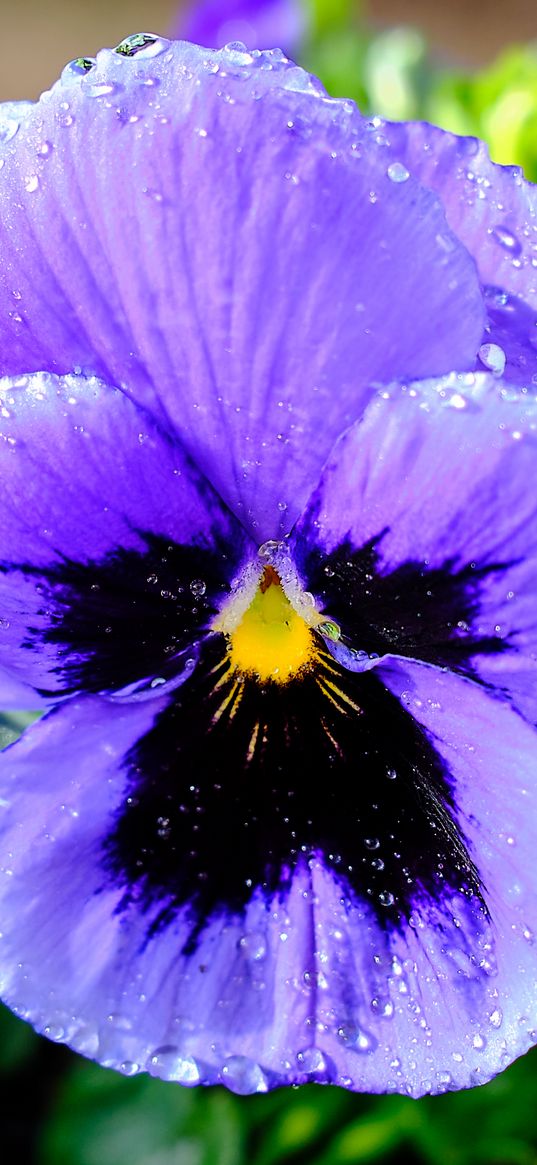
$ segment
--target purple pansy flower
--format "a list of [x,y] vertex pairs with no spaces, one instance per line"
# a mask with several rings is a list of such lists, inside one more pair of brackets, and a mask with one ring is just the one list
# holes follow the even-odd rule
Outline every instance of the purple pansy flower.
[[366,1090],[440,1091],[486,1080],[535,1040],[537,984],[535,837],[537,826],[536,657],[537,409],[528,391],[535,380],[536,198],[518,172],[492,166],[483,148],[429,127],[369,122],[277,52],[208,51],[141,35],[70,67],[38,104],[2,107],[0,155],[0,451],[2,480],[0,658],[4,700],[54,705],[0,760],[0,982],[4,1000],[48,1035],[124,1072],[142,1070],[187,1084],[219,1081],[242,1093],[310,1079]]

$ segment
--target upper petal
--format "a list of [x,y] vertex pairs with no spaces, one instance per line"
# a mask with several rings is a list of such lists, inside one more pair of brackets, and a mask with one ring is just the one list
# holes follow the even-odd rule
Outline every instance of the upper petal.
[[85,76],[72,69],[25,117],[18,132],[2,147],[0,250],[0,342],[4,372],[87,369],[118,385],[174,427],[203,471],[260,540],[287,529],[305,501],[335,438],[361,411],[371,383],[405,375],[417,377],[473,365],[482,333],[483,308],[472,259],[450,233],[437,200],[413,179],[390,167],[384,151],[364,133],[364,122],[353,104],[329,99],[319,85],[278,53],[212,52],[184,44],[155,41],[128,55],[104,50]]

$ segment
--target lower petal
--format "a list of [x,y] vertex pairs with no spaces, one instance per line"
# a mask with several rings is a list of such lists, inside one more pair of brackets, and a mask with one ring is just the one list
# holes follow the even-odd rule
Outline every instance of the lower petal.
[[58,708],[2,755],[0,766],[2,830],[0,846],[1,993],[8,1005],[51,1039],[68,1043],[81,1053],[128,1074],[141,1070],[186,1084],[223,1082],[237,1092],[265,1091],[270,1085],[297,1078],[296,1047],[306,1043],[309,991],[297,969],[311,963],[309,876],[298,873],[285,903],[254,892],[242,916],[213,918],[206,926],[192,955],[185,951],[192,926],[186,908],[161,927],[157,921],[163,902],[145,911],[134,899],[125,905],[125,889],[108,878],[103,861],[103,844],[125,795],[124,759],[140,734],[147,733],[166,702],[153,699],[130,704],[88,696]]
[[[471,891],[446,850],[441,805],[428,822],[415,808],[420,795],[408,787],[408,756],[402,751],[399,767],[384,774],[385,790],[375,766],[387,748],[368,725],[359,729],[348,803],[355,802],[356,885],[334,849],[338,829],[346,845],[351,837],[349,804],[337,816],[322,764],[308,773],[313,818],[325,798],[328,846],[310,844],[312,821],[299,821],[304,777],[293,793],[288,756],[279,772],[269,743],[266,749],[270,781],[260,792],[260,824],[256,824],[254,788],[268,772],[252,763],[247,790],[230,780],[221,800],[202,737],[198,739],[198,789],[190,778],[191,741],[175,754],[165,750],[145,779],[164,797],[177,763],[169,823],[162,812],[148,823],[149,861],[156,861],[159,834],[175,851],[176,879],[189,875],[189,856],[200,877],[199,901],[213,904],[193,931],[192,905],[161,878],[159,893],[146,893],[147,873],[121,878],[110,844],[122,820],[136,821],[135,798],[147,795],[135,765],[152,751],[146,741],[169,741],[168,699],[119,700],[88,697],[62,705],[1,756],[0,773],[2,827],[0,889],[1,989],[7,1003],[47,1035],[126,1073],[142,1070],[187,1084],[221,1082],[239,1092],[263,1091],[277,1084],[317,1080],[370,1091],[398,1090],[415,1095],[485,1081],[535,1039],[537,972],[532,818],[535,811],[535,735],[522,718],[472,682],[427,666],[393,660],[367,676],[350,678],[364,705],[353,710],[343,690],[334,691],[341,706],[327,726],[341,751],[352,737],[334,737],[334,726],[374,717],[377,707],[394,712],[397,701],[441,761],[457,830],[478,870],[482,894]],[[279,883],[247,867],[253,852],[246,822],[263,842],[266,867],[276,860],[280,838],[265,828],[272,784],[273,817],[282,834],[298,828],[294,856]],[[208,865],[207,834],[221,858],[226,849],[217,818],[202,824],[216,803],[222,804],[221,827],[245,853],[243,904],[221,894],[231,875]],[[394,876],[406,841],[415,866],[398,872],[409,879],[411,908],[396,916],[383,883],[383,902],[367,896],[382,859]],[[217,738],[229,762],[244,713],[230,713],[222,683],[213,697],[225,731]],[[313,723],[300,727],[295,699],[290,753],[312,753]],[[182,717],[193,721],[187,681],[173,706],[178,740]],[[381,844],[362,838],[365,815],[378,810]],[[184,799],[192,855],[188,855],[174,817]],[[394,843],[383,830],[378,798],[392,804]],[[437,868],[428,885],[415,883],[432,862]],[[204,874],[220,882],[204,898]],[[148,819],[159,810],[159,801],[146,797]],[[265,718],[276,699],[263,693]],[[335,757],[330,778],[337,785]]]

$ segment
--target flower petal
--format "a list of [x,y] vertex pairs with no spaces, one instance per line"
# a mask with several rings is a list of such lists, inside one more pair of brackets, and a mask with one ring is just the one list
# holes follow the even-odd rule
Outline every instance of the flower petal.
[[0,756],[1,818],[2,822],[0,896],[2,968],[1,991],[8,1004],[51,1038],[70,1043],[77,1051],[128,1073],[141,1069],[187,1084],[220,1081],[239,1092],[264,1091],[272,1083],[296,1078],[296,1032],[309,1012],[309,994],[302,983],[292,984],[296,968],[310,963],[308,877],[297,878],[285,905],[254,894],[243,917],[218,917],[204,930],[193,954],[186,951],[192,924],[185,910],[158,926],[164,900],[148,911],[135,898],[125,902],[125,887],[113,880],[104,860],[103,843],[125,806],[127,755],[140,734],[148,732],[167,702],[153,699],[136,704],[90,697],[64,704]]
[[371,130],[384,144],[387,157],[403,161],[417,178],[440,197],[451,229],[475,258],[482,283],[496,286],[537,309],[537,193],[535,185],[527,181],[518,167],[500,165],[491,161],[486,145],[474,137],[461,137],[427,123],[386,123],[375,117]]
[[362,422],[351,429],[336,446],[317,490],[291,541],[309,590],[317,594],[328,618],[340,623],[344,635],[333,651],[350,667],[359,666],[360,654],[408,656],[464,672],[493,687],[498,696],[509,701],[533,721],[537,718],[536,687],[537,630],[535,603],[537,556],[537,507],[534,491],[527,488],[537,470],[536,407],[485,375],[394,388],[371,404]]
[[329,99],[317,82],[277,53],[213,52],[178,43],[156,41],[127,54],[104,50],[86,76],[72,70],[36,105],[2,153],[0,196],[6,209],[0,228],[0,338],[5,372],[89,370],[120,387],[171,423],[202,471],[260,541],[287,529],[302,508],[334,439],[361,412],[373,380],[386,382],[402,374],[418,377],[473,366],[483,327],[483,306],[472,260],[447,229],[442,209],[429,191],[389,170],[383,150],[364,137],[364,122],[354,105]]
[[[378,1062],[371,1056],[372,1089],[382,1089],[381,1054],[392,1056],[390,1088],[406,1088],[414,1094],[481,1084],[535,1042],[537,962],[535,941],[536,917],[535,851],[536,779],[536,732],[506,705],[499,703],[475,683],[429,666],[396,661],[379,669],[379,674],[424,729],[452,777],[456,819],[481,876],[488,917],[478,914],[463,896],[446,893],[430,911],[415,910],[405,934],[393,935],[388,946],[373,935],[366,943],[356,915],[354,943],[342,949],[340,972],[342,985],[351,979],[353,962],[368,976],[371,995],[369,1029],[378,1043]],[[337,925],[337,904],[331,924]]]
[[76,689],[112,690],[148,677],[168,678],[174,659],[213,618],[247,550],[244,534],[178,446],[120,392],[91,379],[36,374],[19,381],[7,378],[0,382],[0,472],[2,480],[2,520],[0,524],[0,666],[15,678],[57,696]]
[[[485,289],[488,320],[483,342],[499,346],[507,380],[534,390],[537,384],[537,194],[535,185],[526,181],[519,167],[498,165],[490,160],[486,145],[474,138],[460,137],[426,123],[385,123],[376,117],[371,124],[371,132],[393,164],[405,165],[422,183],[440,197],[451,229],[475,259],[481,281]],[[483,362],[486,367],[493,367],[485,351]]]
[[[426,728],[421,745],[437,749],[452,787],[458,825],[479,868],[487,903],[444,881],[446,869],[439,862],[437,895],[425,895],[414,880],[414,908],[406,921],[381,925],[378,904],[364,890],[381,856],[395,872],[400,851],[386,832],[363,866],[362,812],[377,813],[379,829],[385,829],[378,801],[388,808],[420,803],[406,783],[404,754],[395,776],[347,782],[347,801],[354,802],[356,866],[364,891],[356,896],[334,854],[295,855],[293,872],[276,892],[252,884],[243,908],[214,911],[193,938],[191,904],[172,908],[169,892],[147,901],[142,874],[129,882],[119,877],[108,842],[128,815],[141,751],[171,714],[170,700],[152,698],[135,703],[93,696],[68,701],[0,756],[0,907],[1,991],[9,1005],[49,1036],[128,1074],[141,1069],[187,1084],[221,1082],[239,1092],[263,1091],[277,1084],[321,1079],[368,1091],[399,1090],[415,1095],[484,1081],[534,1040],[537,957],[533,938],[535,902],[531,830],[535,795],[535,733],[509,707],[499,705],[474,683],[421,665],[394,662],[379,669],[379,676],[353,677],[356,684],[386,683],[388,700],[402,699],[400,716]],[[158,864],[158,845],[184,876],[190,860],[208,856],[196,828],[190,829],[191,850],[176,848],[177,822],[147,815],[144,829],[153,842],[140,861],[144,872]],[[201,762],[199,787],[188,786],[195,743],[180,738],[186,763],[169,809],[183,796],[187,818],[197,803],[200,830],[211,828],[203,788],[214,779]],[[413,839],[395,814],[393,825],[417,858],[407,877],[419,880],[422,861],[437,858],[420,832]],[[240,811],[256,798],[257,779],[243,787],[227,849],[232,864],[241,860],[234,839],[244,827]],[[372,773],[371,731],[379,726],[370,723],[362,740],[369,752],[354,754],[356,772]],[[169,752],[162,755],[153,776],[164,801]],[[309,830],[289,798],[290,827]],[[348,810],[339,824],[350,837],[351,819]],[[196,710],[185,688],[185,716]],[[282,782],[275,793],[273,815],[286,786]],[[294,747],[315,748],[304,734]],[[182,687],[173,708],[181,718]],[[389,744],[387,733],[376,738],[380,749]]]

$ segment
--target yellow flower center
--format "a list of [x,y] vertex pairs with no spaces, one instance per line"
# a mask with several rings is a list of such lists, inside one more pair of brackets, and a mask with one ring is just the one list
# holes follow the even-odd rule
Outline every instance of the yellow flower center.
[[311,628],[292,606],[283,589],[277,572],[270,565],[264,571],[255,597],[237,625],[228,635],[231,667],[239,673],[252,674],[261,681],[273,681],[284,683],[313,662],[317,654],[314,637]]

